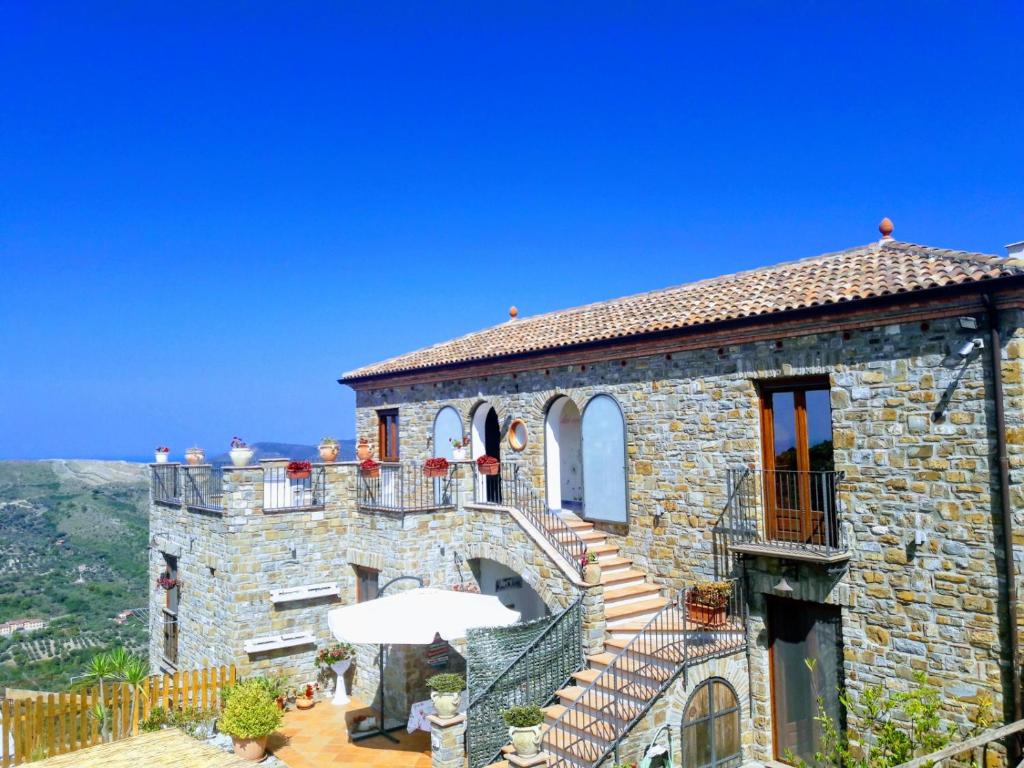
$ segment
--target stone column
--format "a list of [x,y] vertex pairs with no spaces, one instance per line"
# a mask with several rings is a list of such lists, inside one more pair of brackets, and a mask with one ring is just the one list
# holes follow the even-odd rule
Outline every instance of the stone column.
[[225,466],[222,471],[223,475],[222,486],[223,498],[222,503],[224,514],[234,518],[250,515],[257,510],[262,511],[263,501],[263,469],[259,466],[237,467]]
[[604,610],[603,585],[596,585],[583,587],[582,617],[582,630],[584,650],[587,655],[597,654],[603,652],[607,624]]
[[461,713],[452,718],[442,718],[435,715],[428,715],[427,719],[431,724],[431,740],[432,768],[464,768],[466,760],[464,744],[464,737],[467,725],[467,719],[465,713]]

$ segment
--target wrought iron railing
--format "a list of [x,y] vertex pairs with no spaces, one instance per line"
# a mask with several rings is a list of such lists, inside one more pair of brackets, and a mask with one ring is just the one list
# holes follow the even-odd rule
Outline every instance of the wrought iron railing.
[[786,550],[817,552],[828,555],[847,552],[847,542],[842,523],[841,495],[837,492],[845,473],[834,471],[759,470],[741,468],[728,470],[729,498],[726,513],[727,532],[733,545],[757,545]]
[[556,550],[577,570],[582,570],[582,559],[586,552],[586,545],[576,532],[562,518],[559,513],[550,509],[545,501],[535,490],[521,462],[500,462],[498,474],[492,475],[483,474],[475,463],[474,499],[476,503],[513,507],[522,513]]
[[270,511],[312,507],[322,507],[324,503],[325,479],[325,470],[323,466],[313,465],[307,473],[289,473],[285,465],[264,465],[263,470],[263,511]]
[[596,767],[615,752],[623,739],[678,676],[685,673],[688,667],[706,660],[743,651],[746,647],[746,608],[738,580],[732,579],[722,605],[697,604],[696,589],[692,587],[680,591],[673,600],[660,611],[619,651],[544,733],[544,744],[554,757],[548,764],[550,768],[576,768],[580,765]]
[[498,761],[502,748],[507,742],[507,732],[503,724],[502,711],[512,706],[531,705],[541,706],[549,702],[557,690],[565,686],[573,674],[584,666],[582,639],[582,595],[551,621],[550,625],[481,691],[473,691],[473,680],[469,681],[471,698],[467,710],[467,726],[466,737],[469,768],[480,768]]
[[181,492],[179,487],[178,472],[179,466],[175,464],[152,465],[151,481],[152,497],[154,501],[175,504],[181,504]]
[[180,480],[183,500],[186,505],[193,508],[218,511],[222,510],[223,491],[222,486],[222,468],[209,465],[187,465],[181,467]]
[[457,503],[458,479],[458,465],[450,464],[442,476],[429,476],[425,470],[423,462],[404,461],[381,463],[376,471],[368,472],[360,467],[357,482],[357,506],[362,509],[375,511],[408,512],[455,507]]

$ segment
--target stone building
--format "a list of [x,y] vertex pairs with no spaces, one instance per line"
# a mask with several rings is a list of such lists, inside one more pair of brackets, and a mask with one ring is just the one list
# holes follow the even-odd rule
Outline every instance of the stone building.
[[[581,597],[584,662],[561,687],[546,692],[547,748],[566,766],[594,765],[605,758],[635,759],[665,725],[684,765],[711,766],[813,753],[822,736],[814,701],[856,734],[859,724],[839,704],[840,689],[856,701],[866,686],[911,687],[918,672],[942,692],[947,727],[961,728],[988,701],[1005,720],[1021,719],[1016,559],[1021,558],[1021,495],[1024,262],[895,241],[885,220],[881,239],[866,246],[593,305],[506,322],[486,330],[350,372],[340,382],[356,390],[356,429],[381,465],[372,478],[352,463],[319,466],[297,502],[274,508],[263,503],[279,463],[224,471],[222,492],[189,502],[187,483],[203,485],[207,467],[154,467],[152,576],[169,573],[185,581],[181,595],[153,593],[153,666],[235,662],[246,672],[273,668],[308,676],[315,648],[328,642],[325,608],[366,598],[394,576],[412,573],[435,585],[475,584],[482,592],[522,589],[508,602],[557,615]],[[411,649],[394,657],[396,710],[423,696],[421,659]],[[355,663],[355,692],[372,699],[378,683],[369,647]],[[598,556],[600,583],[586,584],[576,560],[586,550]],[[452,462],[444,481],[423,479],[422,462],[435,456]],[[274,594],[303,585],[321,585],[325,592],[287,601]],[[693,587],[719,581],[724,610]],[[497,458],[498,475],[485,476],[475,459]],[[460,462],[452,446],[467,434],[469,459]]]

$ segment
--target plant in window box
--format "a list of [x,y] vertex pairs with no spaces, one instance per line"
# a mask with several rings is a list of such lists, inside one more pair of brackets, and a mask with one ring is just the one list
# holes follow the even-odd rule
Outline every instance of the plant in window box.
[[438,715],[443,718],[452,718],[457,715],[461,700],[461,693],[466,687],[465,680],[462,675],[451,673],[443,673],[434,675],[426,680],[426,684],[431,690],[431,700]]
[[310,477],[312,470],[312,464],[308,461],[293,461],[288,464],[286,469],[287,475],[290,479],[304,479]]
[[321,460],[326,463],[331,463],[337,460],[340,450],[340,443],[334,438],[326,435],[319,443],[318,449]]
[[525,758],[532,757],[538,754],[540,749],[542,724],[544,720],[544,713],[538,706],[513,706],[503,711],[502,716],[509,729],[508,734],[517,755]]
[[450,438],[449,441],[452,446],[453,452],[453,460],[458,461],[466,460],[467,456],[467,451],[470,444],[470,435],[466,434],[460,439]]
[[599,584],[602,576],[602,570],[596,554],[592,552],[587,552],[581,557],[580,562],[581,569],[584,581],[588,585],[595,585]]
[[365,437],[359,437],[356,449],[357,458],[361,463],[371,458],[372,453],[368,439]]
[[165,446],[158,446],[155,450],[155,463],[166,463],[168,459],[170,448]]
[[359,470],[361,475],[368,478],[376,478],[380,476],[380,463],[371,459],[367,459],[359,464]]
[[249,465],[254,455],[254,450],[250,447],[240,437],[236,436],[231,440],[229,455],[234,467],[244,467]]
[[479,457],[476,461],[478,470],[481,475],[492,476],[498,475],[500,471],[500,463],[498,459],[492,456],[486,455]]
[[435,457],[426,460],[424,464],[423,470],[425,477],[432,478],[442,478],[446,476],[448,471],[449,465],[448,461],[442,457]]
[[705,627],[719,627],[724,626],[727,620],[728,603],[732,590],[731,582],[726,581],[698,583],[686,591],[686,606],[688,618],[694,622]]
[[350,666],[355,656],[355,648],[349,643],[339,643],[320,650],[316,656],[315,663],[318,668],[330,667],[335,673],[336,678],[334,697],[331,704],[342,706],[350,702],[345,687],[344,675]]

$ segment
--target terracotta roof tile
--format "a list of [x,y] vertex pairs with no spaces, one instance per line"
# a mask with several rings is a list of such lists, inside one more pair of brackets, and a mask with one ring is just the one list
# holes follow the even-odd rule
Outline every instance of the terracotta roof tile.
[[997,256],[923,246],[892,240],[883,240],[865,246],[560,311],[518,319],[345,373],[343,381],[545,350],[659,331],[678,329],[801,309],[1024,274],[1024,264]]

